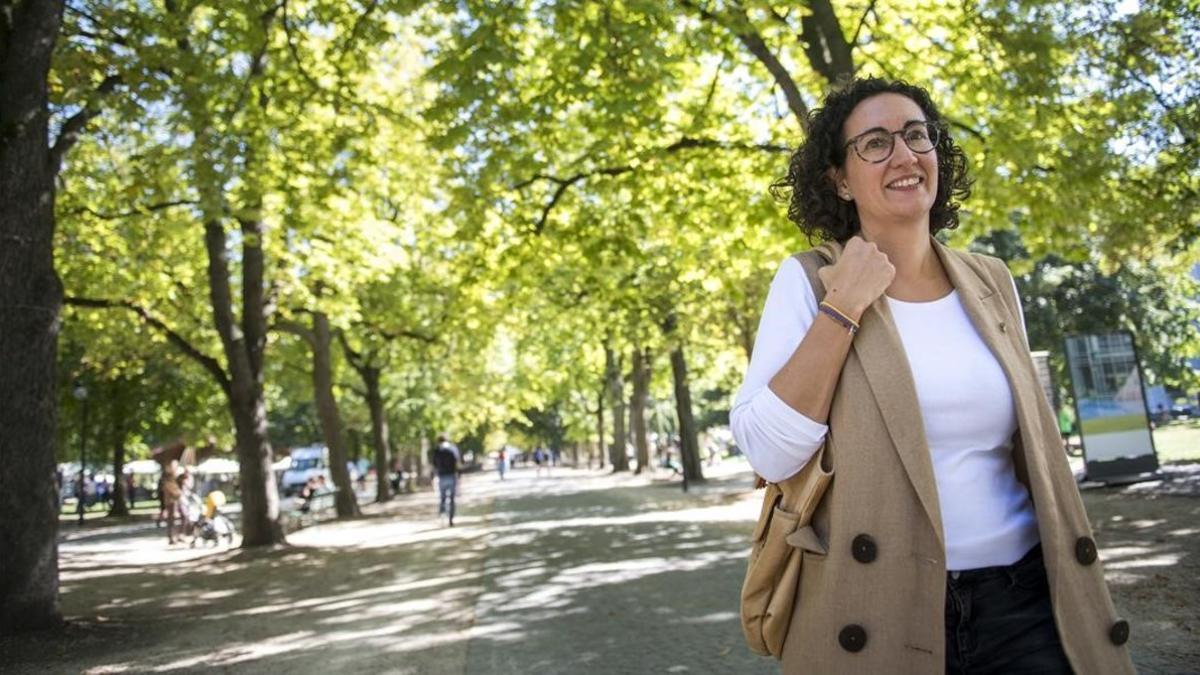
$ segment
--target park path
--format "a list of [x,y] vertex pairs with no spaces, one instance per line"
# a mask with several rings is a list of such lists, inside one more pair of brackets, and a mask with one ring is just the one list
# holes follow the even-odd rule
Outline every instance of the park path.
[[[501,675],[533,673],[776,673],[776,662],[749,653],[741,641],[737,603],[750,529],[758,509],[745,463],[729,462],[708,469],[713,479],[683,495],[676,479],[560,469],[545,477],[523,468],[501,483],[492,473],[465,477],[456,528],[445,528],[435,517],[435,494],[427,491],[366,507],[363,519],[322,524],[291,534],[289,547],[267,551],[167,548],[162,530],[138,522],[63,531],[60,546],[63,612],[71,622],[62,634],[0,639],[0,671],[17,673],[220,672],[253,673],[408,673],[426,675]],[[1179,465],[1171,482],[1084,492],[1118,608],[1134,625],[1134,660],[1142,673],[1198,672],[1196,575],[1200,572],[1200,465]]]
[[467,673],[778,673],[776,662],[753,655],[743,646],[738,611],[738,598],[752,524],[758,509],[749,490],[750,473],[712,470],[723,475],[683,495],[677,482],[595,478],[584,482],[569,474],[536,480],[524,478],[510,492],[497,497],[488,519],[487,554],[467,652]]
[[60,543],[62,608],[71,623],[63,635],[0,641],[3,672],[224,672],[485,674],[516,673],[777,672],[772,661],[753,656],[742,645],[736,610],[748,533],[757,512],[744,463],[713,467],[714,479],[683,496],[678,481],[558,468],[549,476],[520,468],[501,483],[493,473],[465,477],[456,528],[445,528],[435,517],[435,494],[426,491],[367,508],[364,519],[320,524],[292,534],[288,548],[266,551],[166,547],[163,532],[144,522],[64,530]]

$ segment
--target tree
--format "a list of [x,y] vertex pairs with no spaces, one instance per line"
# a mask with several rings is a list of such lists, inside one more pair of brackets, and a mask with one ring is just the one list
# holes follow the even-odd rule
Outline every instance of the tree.
[[6,365],[0,371],[0,460],[5,467],[0,476],[0,580],[0,633],[44,628],[59,624],[57,547],[57,497],[53,480],[55,451],[56,405],[55,359],[62,289],[53,264],[55,179],[64,156],[90,115],[82,114],[65,122],[52,147],[49,143],[48,74],[63,12],[62,1],[0,3],[0,155],[0,272],[0,357]]
[[613,441],[609,449],[609,460],[613,467],[614,472],[629,471],[628,460],[626,453],[627,442],[626,425],[627,420],[625,414],[626,401],[621,363],[612,346],[606,345],[605,349],[606,377],[608,389],[608,399],[612,406],[613,432]]
[[[209,327],[184,326],[195,306],[160,309],[139,298],[116,295],[78,299],[84,302],[134,311],[206,370],[226,395],[241,466],[244,546],[282,543],[267,427],[266,348],[274,299],[282,292],[271,275],[269,260],[306,243],[295,231],[311,240],[311,220],[297,219],[298,229],[285,226],[298,213],[325,202],[339,186],[338,166],[346,164],[345,139],[370,128],[370,119],[391,116],[391,112],[353,93],[377,76],[369,46],[386,40],[382,26],[396,18],[390,11],[406,11],[405,3],[390,3],[381,11],[328,1],[304,18],[289,15],[287,3],[258,2],[216,14],[207,6],[170,1],[159,11],[107,2],[80,2],[72,4],[70,37],[58,60],[61,91],[70,92],[91,68],[118,70],[129,94],[120,99],[106,131],[133,148],[131,166],[141,179],[134,184],[135,214],[156,213],[156,230],[182,228],[203,244],[203,278],[208,292]],[[305,190],[316,166],[325,179],[312,185],[312,196],[297,202],[286,198]],[[337,112],[363,115],[362,126],[337,128]],[[326,40],[331,30],[341,40],[330,50]],[[211,355],[214,347],[222,352],[223,363]],[[151,270],[168,276],[175,271]]]
[[328,450],[333,482],[337,490],[336,507],[338,518],[349,518],[361,515],[347,466],[349,458],[346,443],[346,434],[334,389],[334,376],[332,347],[333,335],[330,328],[329,317],[322,311],[311,311],[311,326],[305,326],[295,322],[280,322],[276,325],[301,337],[309,349],[312,361],[311,369],[312,389],[323,439]]
[[1132,260],[1106,271],[1095,256],[1075,262],[1053,254],[1034,260],[1016,230],[999,230],[974,240],[972,249],[1002,258],[1012,267],[1020,295],[1031,349],[1048,351],[1059,388],[1066,391],[1069,382],[1064,353],[1064,339],[1070,335],[1128,331],[1133,334],[1148,382],[1186,390],[1200,384],[1200,377],[1188,366],[1188,358],[1200,354],[1200,336],[1195,327],[1200,318],[1200,285],[1190,278],[1188,267],[1166,259],[1154,264]]
[[631,380],[632,378],[632,390],[630,402],[630,425],[633,435],[638,465],[636,473],[640,473],[650,466],[647,426],[645,417],[648,400],[651,375],[649,353],[638,346],[633,349]]

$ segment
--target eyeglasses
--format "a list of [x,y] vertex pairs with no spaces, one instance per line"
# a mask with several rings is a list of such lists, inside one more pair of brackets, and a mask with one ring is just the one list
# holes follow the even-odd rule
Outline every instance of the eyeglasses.
[[895,136],[900,135],[909,149],[918,154],[924,154],[933,150],[939,139],[939,128],[935,123],[915,120],[906,123],[902,129],[897,131],[889,131],[880,127],[871,129],[850,139],[843,148],[853,146],[856,154],[863,160],[872,163],[879,163],[887,160],[892,156],[895,146]]

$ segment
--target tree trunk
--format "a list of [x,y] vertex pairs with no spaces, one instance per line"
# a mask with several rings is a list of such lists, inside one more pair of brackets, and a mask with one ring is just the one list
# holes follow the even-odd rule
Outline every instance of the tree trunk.
[[625,406],[624,386],[620,366],[612,349],[606,346],[606,368],[610,402],[612,406],[613,426],[613,440],[610,446],[610,461],[613,467],[613,472],[629,471],[626,449]]
[[427,439],[423,436],[419,442],[419,446],[414,450],[410,450],[410,456],[415,467],[416,484],[421,485],[425,485],[431,483],[431,478],[425,475],[425,467],[424,462],[426,451]]
[[125,447],[123,435],[115,438],[112,449],[113,455],[113,467],[114,483],[112,495],[112,502],[108,516],[129,516],[128,496],[123,471],[125,460]]
[[272,468],[272,453],[268,435],[267,411],[263,387],[263,361],[266,331],[266,311],[263,293],[263,226],[261,220],[242,221],[242,318],[241,330],[235,325],[224,225],[213,219],[205,225],[205,240],[208,257],[208,279],[215,326],[221,338],[230,377],[226,391],[235,427],[236,449],[240,465],[239,482],[242,504],[242,545],[247,547],[272,545],[286,543],[279,521],[279,498]]
[[381,503],[389,501],[391,497],[388,477],[391,467],[389,456],[389,429],[379,383],[381,372],[379,368],[369,366],[360,371],[366,388],[366,397],[372,424],[372,440],[374,448],[374,459],[377,477],[376,492],[376,501]]
[[661,326],[664,334],[675,345],[670,354],[672,373],[680,440],[680,450],[685,480],[684,489],[689,481],[703,481],[696,425],[694,420],[686,362],[682,341],[676,334],[678,325],[677,316],[672,311],[664,319]]
[[389,501],[391,497],[389,474],[396,459],[391,451],[387,416],[381,392],[380,381],[382,368],[374,364],[373,356],[363,356],[351,347],[343,332],[338,333],[348,363],[358,373],[364,384],[364,396],[371,416],[373,453],[376,472],[376,502],[381,503]]
[[650,378],[650,366],[648,352],[640,348],[635,348],[633,352],[632,377],[632,392],[630,404],[630,424],[633,435],[638,465],[635,474],[650,468],[650,460],[645,413],[648,399]]
[[684,351],[681,344],[672,350],[670,355],[679,428],[682,464],[686,478],[690,481],[703,481],[696,426],[694,419]]
[[345,436],[338,406],[333,390],[333,377],[331,351],[332,338],[327,315],[320,311],[312,313],[313,340],[312,344],[314,396],[324,441],[329,450],[331,476],[337,489],[336,506],[338,518],[356,517],[360,514],[347,465],[348,454],[345,442]]
[[[598,468],[604,468],[605,428],[605,417],[604,413],[606,400],[605,391],[605,384],[601,383],[598,391],[597,418],[597,439],[595,448],[595,452],[598,464]],[[591,458],[589,455],[589,470],[591,467]]]
[[236,450],[240,466],[239,484],[242,506],[242,523],[243,547],[264,546],[286,543],[279,521],[279,500],[272,467],[272,452],[267,433],[267,419],[265,403],[257,399],[253,390],[245,391],[235,386],[235,394],[230,399],[230,409],[234,419]]
[[113,381],[110,391],[111,414],[109,439],[111,444],[114,481],[111,505],[108,516],[129,516],[123,468],[125,463],[125,449],[126,429],[128,390],[135,383],[119,378]]
[[0,28],[0,280],[0,426],[0,554],[0,634],[59,625],[57,548],[58,498],[54,483],[57,417],[56,356],[62,289],[53,264],[55,165],[48,142],[47,75],[62,16],[62,0],[5,4]]

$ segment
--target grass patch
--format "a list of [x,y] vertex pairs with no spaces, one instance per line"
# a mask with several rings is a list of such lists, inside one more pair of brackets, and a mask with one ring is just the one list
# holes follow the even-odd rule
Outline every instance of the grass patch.
[[1177,421],[1153,430],[1153,440],[1160,463],[1175,462],[1200,461],[1200,419],[1193,419],[1186,421]]
[[1139,414],[1097,418],[1084,420],[1081,425],[1083,432],[1087,434],[1099,434],[1130,431],[1146,428],[1146,418]]

